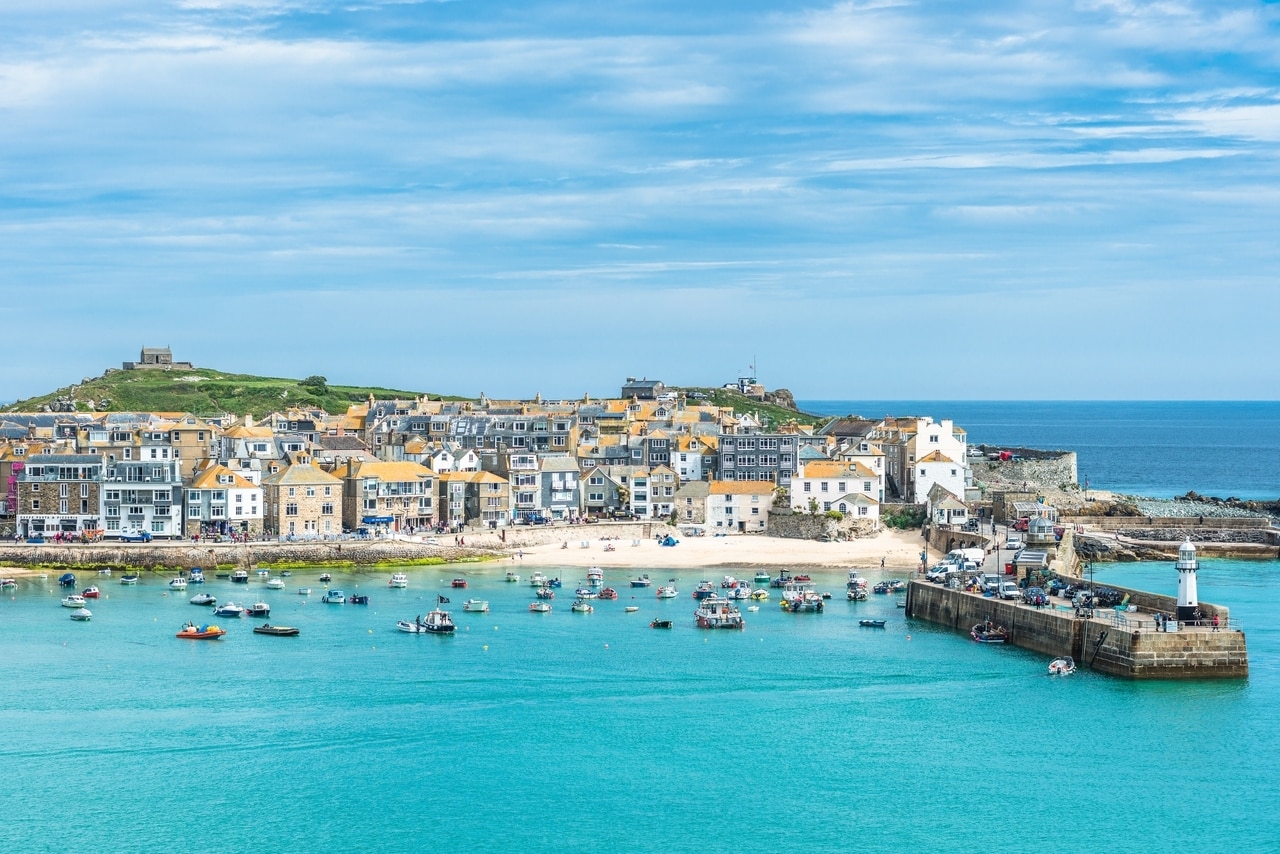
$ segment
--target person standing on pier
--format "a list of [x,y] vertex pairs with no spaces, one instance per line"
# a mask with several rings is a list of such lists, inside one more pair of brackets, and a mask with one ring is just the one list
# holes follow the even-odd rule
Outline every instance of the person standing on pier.
[[1214,613],[1212,619],[1212,632],[1219,632],[1220,621],[1218,613]]

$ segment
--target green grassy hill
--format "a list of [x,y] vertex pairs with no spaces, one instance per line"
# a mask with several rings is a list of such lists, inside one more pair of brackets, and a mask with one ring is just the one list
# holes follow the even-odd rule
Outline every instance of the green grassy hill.
[[[194,370],[155,370],[117,371],[45,395],[11,403],[0,411],[17,412],[42,411],[45,406],[53,406],[59,398],[76,400],[76,411],[92,411],[89,401],[93,401],[97,411],[138,411],[189,412],[203,416],[252,413],[259,416],[291,406],[317,406],[330,413],[344,413],[350,403],[365,401],[371,393],[378,399],[407,399],[418,396],[421,392],[370,387],[329,385],[312,378],[301,380],[226,373],[211,369],[199,368]],[[107,406],[100,405],[105,398]]]
[[762,419],[767,429],[775,429],[788,422],[793,420],[800,424],[807,424],[818,428],[830,419],[826,417],[807,413],[794,409],[765,402],[730,389],[703,387],[682,388],[691,403],[707,403],[722,407],[732,408],[735,414],[754,413]]

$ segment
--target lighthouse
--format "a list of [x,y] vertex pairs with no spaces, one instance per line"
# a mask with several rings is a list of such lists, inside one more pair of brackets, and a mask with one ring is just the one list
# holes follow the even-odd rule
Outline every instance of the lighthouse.
[[1197,580],[1196,576],[1198,565],[1195,548],[1188,537],[1179,549],[1176,567],[1179,575],[1177,606],[1177,619],[1181,621],[1195,621],[1198,607]]

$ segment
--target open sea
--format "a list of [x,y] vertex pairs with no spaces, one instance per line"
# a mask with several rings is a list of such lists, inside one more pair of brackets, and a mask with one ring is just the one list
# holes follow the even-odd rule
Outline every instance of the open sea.
[[[611,571],[605,578],[622,596],[585,615],[568,611],[581,570],[544,568],[566,579],[549,615],[530,614],[531,588],[502,581],[505,571],[533,572],[526,562],[408,570],[410,588],[390,590],[386,571],[335,575],[334,585],[371,595],[368,606],[322,604],[317,572],[296,571],[281,592],[216,580],[172,594],[158,575],[132,587],[86,572],[78,582],[103,588],[90,623],[71,622],[55,578],[23,578],[0,598],[1,851],[179,852],[448,850],[458,852],[803,851],[1280,850],[1280,727],[1280,561],[1205,560],[1198,579],[1203,600],[1227,604],[1248,635],[1251,673],[1246,680],[1137,683],[1091,674],[1050,678],[1042,654],[972,643],[967,637],[905,617],[889,596],[851,604],[840,596],[845,574],[809,570],[821,588],[837,594],[823,614],[784,614],[773,600],[748,614],[745,632],[694,629],[690,591],[699,579],[751,571],[646,569],[657,584],[674,575],[683,596],[663,602]],[[976,442],[1074,448],[1097,469],[1096,485],[1170,496],[1189,488],[1275,495],[1280,481],[1210,466],[1202,482],[1170,466],[1158,476],[1107,445],[1101,426],[1107,404],[925,404],[917,411],[962,423]],[[173,636],[185,621],[213,618],[187,599],[202,589],[225,601],[266,600],[274,608],[269,622],[300,627],[296,639],[253,635],[253,620],[219,620],[229,633],[217,642],[181,641]],[[1177,575],[1169,564],[1098,565],[1096,581],[1174,593]],[[393,624],[429,611],[439,593],[448,597],[460,631],[452,637],[406,635]],[[1174,442],[1153,403],[1148,413],[1115,433],[1120,449]],[[1227,447],[1230,431],[1189,432],[1196,454]],[[1239,404],[1241,422],[1275,421],[1275,405]],[[490,600],[490,614],[463,613],[459,603],[472,596]],[[1276,433],[1256,428],[1257,447],[1275,449]],[[847,411],[903,413],[916,407],[893,404]],[[648,628],[655,616],[674,620],[671,631]],[[859,627],[864,617],[884,618],[885,629]],[[448,587],[460,572],[471,580],[467,591]]]
[[1087,478],[1092,488],[1165,499],[1194,490],[1202,495],[1272,501],[1280,499],[1280,401],[1217,402],[1081,401],[797,401],[801,410],[821,415],[858,415],[876,419],[889,415],[931,416],[936,421],[949,419],[967,431],[969,443],[1077,452],[1080,483]]

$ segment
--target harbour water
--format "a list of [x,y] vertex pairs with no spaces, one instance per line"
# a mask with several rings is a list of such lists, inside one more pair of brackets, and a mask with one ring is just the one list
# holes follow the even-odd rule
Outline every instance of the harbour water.
[[1219,402],[1215,401],[799,401],[802,410],[823,415],[859,414],[873,419],[889,414],[931,416],[936,420],[949,419],[965,429],[970,443],[1076,451],[1081,482],[1088,478],[1094,488],[1165,499],[1194,490],[1203,495],[1272,501],[1280,499],[1280,401]]
[[[1080,672],[1068,678],[1048,677],[1045,658],[1019,649],[985,646],[929,624],[907,621],[889,596],[851,604],[842,598],[843,572],[810,572],[834,597],[823,614],[786,614],[774,599],[747,616],[746,631],[701,632],[693,627],[693,585],[733,570],[678,573],[681,598],[663,601],[609,573],[622,598],[582,615],[568,611],[580,570],[567,569],[552,614],[530,614],[531,588],[501,581],[510,563],[468,569],[469,590],[448,588],[455,569],[409,569],[409,589],[388,589],[389,572],[335,576],[334,585],[371,594],[369,606],[321,604],[315,573],[296,573],[282,592],[212,580],[202,588],[222,599],[263,598],[274,606],[270,622],[302,628],[299,638],[258,637],[250,620],[216,620],[204,610],[152,577],[133,587],[83,574],[80,587],[100,581],[107,598],[91,603],[93,621],[75,624],[60,606],[55,577],[24,579],[0,601],[0,659],[5,663],[0,760],[7,820],[0,824],[0,851],[361,851],[442,847],[458,851],[678,851],[714,845],[748,851],[1095,850],[1112,844],[1274,850],[1280,839],[1274,773],[1280,762],[1273,712],[1280,700],[1280,630],[1272,612],[1280,593],[1280,563],[1205,560],[1200,581],[1202,598],[1227,604],[1249,634],[1251,674],[1247,681],[1136,683]],[[1168,565],[1097,566],[1097,581],[1173,591],[1177,579]],[[438,593],[447,596],[460,629],[454,637],[405,635],[393,623],[429,611]],[[204,618],[229,629],[222,641],[198,642],[173,638],[184,621]],[[490,600],[490,614],[463,613],[459,603],[471,596]],[[885,629],[860,628],[863,617],[885,618]],[[672,618],[669,632],[647,627],[653,617]],[[646,571],[658,584],[673,574],[654,566]]]

